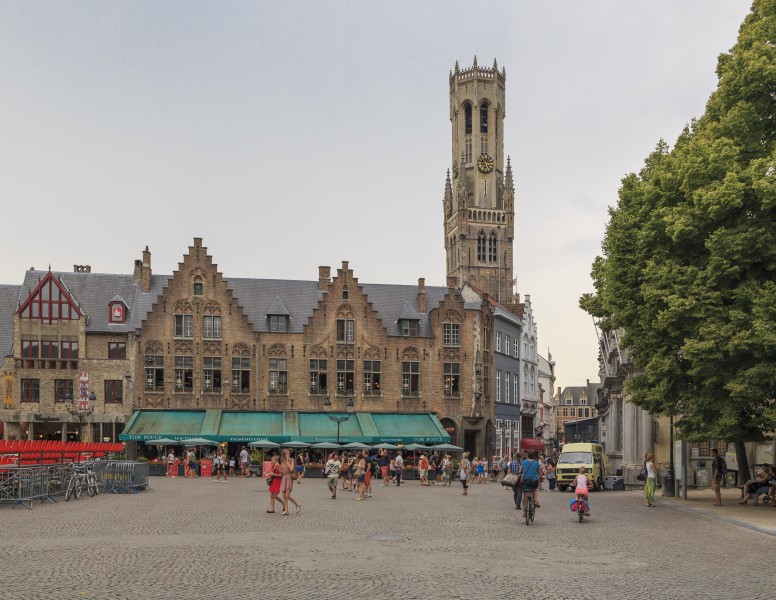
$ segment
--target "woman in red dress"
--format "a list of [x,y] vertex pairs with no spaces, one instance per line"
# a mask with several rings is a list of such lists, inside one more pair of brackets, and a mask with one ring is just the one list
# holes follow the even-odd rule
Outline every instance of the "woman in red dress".
[[266,513],[275,513],[275,500],[279,501],[283,507],[283,512],[286,512],[286,505],[284,499],[279,495],[282,477],[279,467],[277,456],[273,455],[271,458],[272,466],[272,472],[269,476],[271,482],[269,486],[270,502],[270,508]]

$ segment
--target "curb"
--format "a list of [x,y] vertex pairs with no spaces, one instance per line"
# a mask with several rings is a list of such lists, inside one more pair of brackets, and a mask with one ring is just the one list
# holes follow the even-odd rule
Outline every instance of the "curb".
[[709,512],[704,510],[686,506],[683,506],[673,501],[664,501],[665,504],[677,509],[702,515],[726,522],[730,524],[749,529],[756,532],[772,536],[776,536],[776,529],[768,529],[743,521]]

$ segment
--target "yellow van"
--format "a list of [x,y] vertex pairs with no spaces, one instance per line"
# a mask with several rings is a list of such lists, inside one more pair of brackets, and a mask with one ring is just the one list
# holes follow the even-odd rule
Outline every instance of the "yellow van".
[[568,443],[563,446],[556,468],[556,485],[560,491],[565,491],[572,483],[574,479],[579,473],[579,467],[585,467],[586,473],[592,484],[591,490],[602,490],[607,473],[608,461],[601,444],[587,443]]

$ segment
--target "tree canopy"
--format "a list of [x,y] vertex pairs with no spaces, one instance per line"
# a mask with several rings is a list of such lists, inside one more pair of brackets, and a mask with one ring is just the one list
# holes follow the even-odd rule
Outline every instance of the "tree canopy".
[[594,260],[592,272],[595,293],[581,296],[580,306],[599,320],[605,330],[621,329],[639,373],[627,382],[633,402],[653,413],[678,416],[677,427],[685,439],[723,439],[734,442],[758,441],[776,429],[776,128],[776,0],[756,0],[742,25],[735,46],[717,60],[718,86],[709,99],[704,114],[685,128],[672,148],[661,140],[639,173],[624,177],[616,208],[610,208],[610,218],[602,245],[603,255]]

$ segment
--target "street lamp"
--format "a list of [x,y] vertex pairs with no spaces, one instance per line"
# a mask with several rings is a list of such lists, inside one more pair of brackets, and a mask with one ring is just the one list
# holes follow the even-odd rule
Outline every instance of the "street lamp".
[[[339,416],[328,414],[326,415],[332,421],[337,423],[337,442],[338,446],[340,442],[340,428],[341,424],[347,421],[351,418],[352,414],[343,415]],[[346,406],[348,413],[352,413],[354,407],[352,398],[348,398]],[[331,409],[331,402],[328,392],[327,394],[324,407],[327,412]]]

